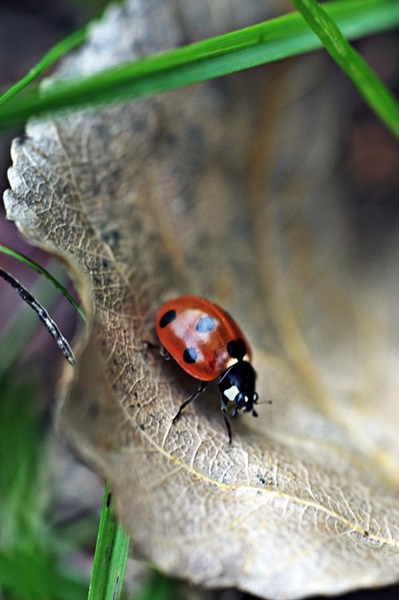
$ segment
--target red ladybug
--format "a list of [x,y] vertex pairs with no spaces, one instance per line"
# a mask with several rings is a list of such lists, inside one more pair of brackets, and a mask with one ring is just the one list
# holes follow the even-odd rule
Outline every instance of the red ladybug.
[[220,378],[218,384],[221,395],[221,409],[227,429],[230,443],[231,443],[231,429],[226,414],[229,401],[236,403],[232,414],[234,418],[239,411],[252,412],[253,416],[258,416],[253,406],[257,403],[258,395],[255,390],[256,373],[251,364],[251,350],[245,337],[238,325],[221,307],[206,299],[194,296],[181,296],[165,303],[159,310],[156,317],[155,330],[167,358],[172,357],[185,372],[201,382],[199,387],[181,406],[172,422],[176,422],[185,407],[204,391],[210,381]]

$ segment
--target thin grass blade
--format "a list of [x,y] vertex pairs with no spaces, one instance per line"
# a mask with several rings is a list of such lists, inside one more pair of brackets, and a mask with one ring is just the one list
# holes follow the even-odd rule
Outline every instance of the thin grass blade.
[[[311,28],[319,38],[324,46],[331,56],[349,77],[370,107],[394,134],[399,138],[399,104],[394,96],[346,39],[343,33],[328,13],[314,0],[293,0],[293,2]],[[380,3],[395,12],[399,5],[388,0]]]
[[[0,131],[22,123],[26,118],[64,109],[122,101],[151,95],[182,87],[316,49],[321,47],[321,42],[298,13],[291,13],[268,21],[131,63],[127,63],[78,80],[58,82],[42,91],[38,89],[25,90],[15,97],[13,102],[0,106]],[[343,34],[355,38],[395,27],[399,24],[399,4],[385,0],[341,0],[326,4],[325,9],[335,19]]]
[[88,600],[118,600],[121,595],[129,549],[129,537],[122,528],[116,516],[112,500],[111,487],[107,484],[105,492],[100,521],[91,580],[88,598]]

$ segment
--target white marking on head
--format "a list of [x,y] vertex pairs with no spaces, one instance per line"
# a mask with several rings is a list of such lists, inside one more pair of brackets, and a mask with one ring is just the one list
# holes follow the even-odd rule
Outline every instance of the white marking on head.
[[230,357],[227,361],[226,364],[226,369],[230,368],[232,366],[238,362],[239,361],[235,358]]
[[[226,369],[229,368],[238,362],[240,361],[236,358],[230,357],[229,358],[226,363]],[[250,359],[248,354],[246,354],[243,358],[242,360],[247,361],[245,362],[250,362]]]
[[235,399],[238,393],[239,393],[239,389],[237,388],[238,387],[234,385],[232,386],[223,392],[224,396],[226,396],[227,397],[229,401],[235,401]]

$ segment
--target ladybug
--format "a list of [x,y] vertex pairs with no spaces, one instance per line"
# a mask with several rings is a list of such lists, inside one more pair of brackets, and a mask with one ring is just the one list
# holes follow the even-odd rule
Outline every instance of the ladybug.
[[195,296],[180,296],[163,304],[156,315],[155,328],[156,334],[167,358],[172,357],[184,371],[200,382],[198,389],[183,403],[174,418],[173,424],[179,419],[184,408],[200,395],[211,381],[217,379],[221,397],[221,409],[227,430],[230,444],[232,439],[230,425],[226,414],[229,402],[235,403],[232,417],[236,416],[241,409],[245,412],[252,412],[253,416],[257,416],[254,406],[258,400],[258,395],[255,390],[256,373],[251,364],[251,349],[241,329],[229,314],[219,306],[207,299]]

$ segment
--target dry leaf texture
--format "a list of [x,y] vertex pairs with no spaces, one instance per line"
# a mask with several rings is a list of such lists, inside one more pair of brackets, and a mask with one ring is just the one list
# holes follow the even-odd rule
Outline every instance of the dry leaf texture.
[[[324,78],[316,58],[314,64],[269,67],[157,98],[102,110],[87,110],[50,121],[30,122],[25,138],[14,141],[10,189],[5,196],[8,214],[28,240],[62,257],[69,265],[91,318],[89,330],[78,351],[79,374],[69,382],[58,417],[61,430],[88,464],[112,482],[121,517],[132,538],[133,549],[168,572],[206,586],[235,586],[274,600],[318,594],[335,594],[362,586],[382,585],[397,580],[399,569],[399,457],[398,380],[397,273],[385,256],[380,263],[360,267],[352,259],[351,231],[342,210],[344,190],[332,175],[339,108],[334,82]],[[156,354],[143,352],[143,340],[152,335],[152,318],[161,301],[178,293],[199,293],[223,303],[237,318],[253,343],[260,399],[274,402],[259,406],[259,420],[245,415],[233,422],[233,445],[228,446],[216,390],[210,390],[172,426],[172,418],[181,403],[197,384]],[[109,9],[103,20],[94,26],[86,46],[64,64],[57,77],[93,70],[265,18],[263,1],[250,3],[252,14],[244,17],[249,5],[238,1],[202,3],[132,0],[123,7]]]

